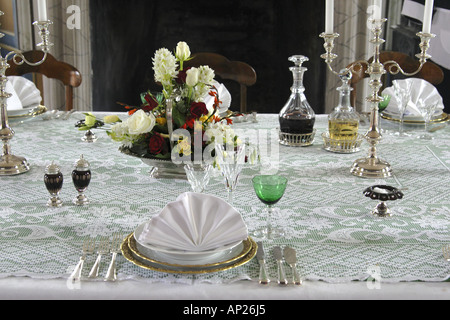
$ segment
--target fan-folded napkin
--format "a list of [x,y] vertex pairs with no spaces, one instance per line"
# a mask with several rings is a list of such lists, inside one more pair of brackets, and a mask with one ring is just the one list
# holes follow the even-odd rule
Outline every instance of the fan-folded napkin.
[[[437,103],[436,114],[442,114],[444,107],[443,100],[437,89],[430,83],[422,79],[414,78],[404,80],[398,80],[399,86],[402,88],[406,88],[406,83],[408,82],[412,83],[411,95],[405,114],[406,117],[421,117],[421,114],[418,108],[418,103],[421,99],[425,104],[429,105]],[[391,96],[390,102],[384,113],[395,116],[399,116],[398,100],[395,97],[395,92],[394,87],[388,87],[383,91],[383,95],[387,95]]]
[[[16,94],[21,104],[20,110],[22,107],[32,107],[36,106],[40,104],[42,100],[41,94],[39,90],[33,82],[23,77],[17,76],[9,76],[8,81]],[[8,106],[8,110],[16,110],[14,109],[10,109]],[[10,102],[8,100],[8,105]]]
[[138,239],[140,243],[159,247],[164,249],[194,252],[200,252],[218,249],[224,246],[248,239],[248,230],[240,214],[224,200],[210,195],[194,193],[185,193],[178,197],[176,201],[168,204],[158,215],[150,220],[145,226]]

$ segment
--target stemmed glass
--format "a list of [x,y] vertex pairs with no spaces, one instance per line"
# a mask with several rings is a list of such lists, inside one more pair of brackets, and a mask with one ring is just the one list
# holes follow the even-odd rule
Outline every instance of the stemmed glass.
[[434,140],[433,136],[429,133],[428,129],[437,107],[437,103],[432,103],[428,104],[426,103],[421,99],[419,99],[417,105],[419,111],[424,119],[425,123],[425,130],[423,134],[418,137],[418,138],[426,140]]
[[241,172],[245,163],[245,158],[246,154],[245,149],[245,145],[234,146],[232,145],[216,145],[215,152],[216,150],[216,161],[223,176],[225,180],[225,185],[228,192],[228,201],[231,206],[233,203],[234,197],[234,192],[236,189]]
[[188,164],[183,167],[186,173],[187,178],[192,188],[195,193],[203,193],[211,178],[212,169],[212,165],[203,163],[201,164]]
[[399,134],[400,137],[410,136],[404,132],[404,118],[407,107],[409,102],[411,98],[412,88],[412,83],[408,81],[404,81],[402,86],[400,82],[396,80],[393,81],[394,91],[394,95],[396,99],[400,117]]
[[254,177],[252,181],[255,192],[258,197],[266,206],[265,211],[268,217],[267,220],[267,226],[254,232],[255,237],[262,239],[279,239],[285,235],[285,231],[281,228],[273,227],[272,222],[272,217],[275,210],[274,205],[278,203],[284,195],[287,185],[288,179],[284,177],[276,175],[263,175]]

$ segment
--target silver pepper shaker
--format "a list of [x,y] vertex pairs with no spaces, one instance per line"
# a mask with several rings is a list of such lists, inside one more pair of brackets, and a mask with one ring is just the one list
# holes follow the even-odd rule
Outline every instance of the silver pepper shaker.
[[52,164],[46,167],[44,178],[44,182],[47,189],[51,196],[47,203],[47,207],[59,208],[64,204],[59,197],[59,194],[62,189],[63,183],[63,174],[62,174],[59,166],[52,162]]
[[84,194],[88,187],[90,183],[91,179],[91,172],[89,163],[82,154],[80,158],[74,165],[74,169],[72,172],[72,180],[77,191],[78,191],[78,196],[72,201],[75,205],[80,206],[89,205],[89,200]]

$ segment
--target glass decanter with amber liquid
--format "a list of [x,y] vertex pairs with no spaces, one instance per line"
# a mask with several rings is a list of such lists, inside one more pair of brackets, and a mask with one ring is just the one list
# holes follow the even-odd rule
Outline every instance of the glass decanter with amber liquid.
[[337,89],[340,93],[339,104],[329,116],[329,135],[331,140],[340,141],[349,141],[356,140],[358,136],[360,118],[358,114],[351,105],[351,91],[353,90],[349,85],[352,75],[349,73],[341,76],[342,86]]
[[309,134],[313,133],[316,118],[315,113],[308,102],[304,93],[305,89],[303,82],[305,73],[308,69],[302,66],[303,63],[309,61],[309,58],[300,55],[296,55],[289,58],[289,61],[294,62],[295,66],[289,69],[293,73],[294,81],[291,91],[292,92],[288,101],[281,111],[279,116],[280,128],[281,133],[288,134]]

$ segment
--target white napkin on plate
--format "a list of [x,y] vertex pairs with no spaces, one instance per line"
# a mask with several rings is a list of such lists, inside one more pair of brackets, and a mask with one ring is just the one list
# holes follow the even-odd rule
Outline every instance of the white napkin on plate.
[[[436,115],[441,115],[444,109],[443,99],[436,88],[430,83],[422,79],[414,78],[410,78],[403,80],[398,80],[400,87],[406,87],[406,82],[412,82],[412,87],[411,98],[408,104],[407,108],[405,112],[405,117],[416,118],[414,117],[423,118],[417,106],[419,100],[423,100],[425,103],[429,104],[438,103],[436,110]],[[384,90],[382,94],[391,96],[390,102],[388,106],[383,113],[396,117],[399,117],[398,103],[395,97],[394,87],[389,87]]]
[[6,92],[13,95],[8,99],[7,100],[7,110],[10,111],[22,110],[23,109],[23,105],[11,82],[7,80],[6,85]]
[[41,104],[42,99],[40,91],[33,82],[23,77],[17,76],[8,76],[8,82],[10,82],[16,93],[23,107],[33,107]]
[[[214,85],[218,91],[219,96],[219,100],[223,103],[219,105],[219,110],[218,114],[221,115],[227,112],[231,105],[232,99],[231,95],[227,88],[222,84],[216,81],[215,80]],[[209,93],[204,97],[204,101],[210,113],[211,112],[213,111],[214,100],[214,97],[210,96]]]
[[159,214],[146,224],[142,232],[137,240],[141,243],[159,247],[170,250],[176,250],[194,252],[200,252],[217,249],[237,242],[246,240],[248,237],[248,230],[240,214],[224,200],[210,195],[194,193],[186,193],[179,196],[176,201],[168,204]]

